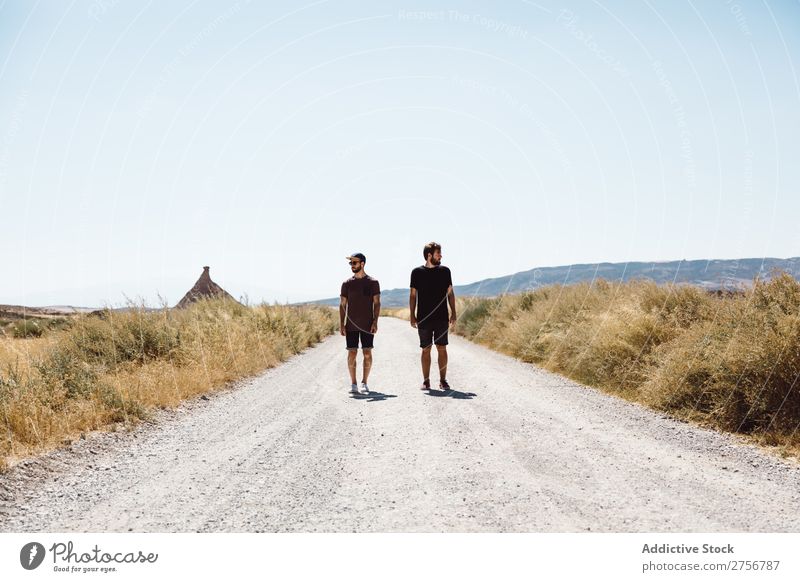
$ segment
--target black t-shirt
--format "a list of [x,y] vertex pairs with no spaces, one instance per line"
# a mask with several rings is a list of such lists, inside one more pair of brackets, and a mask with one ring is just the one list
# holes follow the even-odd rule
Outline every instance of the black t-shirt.
[[340,295],[347,298],[346,322],[345,331],[362,331],[369,332],[374,319],[373,295],[380,294],[380,286],[378,280],[366,275],[364,277],[358,278],[354,276],[342,283]]
[[419,328],[429,328],[435,325],[444,324],[448,322],[447,292],[452,283],[451,273],[449,268],[441,265],[429,268],[423,265],[411,270],[410,287],[417,289],[417,311],[416,316]]

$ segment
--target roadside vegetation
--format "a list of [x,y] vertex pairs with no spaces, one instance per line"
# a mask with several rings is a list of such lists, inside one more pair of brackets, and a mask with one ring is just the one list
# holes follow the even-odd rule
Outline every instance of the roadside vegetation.
[[152,409],[176,406],[184,399],[210,391],[273,366],[331,334],[339,323],[335,310],[314,306],[244,306],[222,298],[201,301],[186,310],[150,310],[133,304],[128,311],[106,311],[99,315],[78,315],[47,329],[47,333],[12,333],[0,338],[0,471],[17,459],[65,444],[86,431],[124,426],[146,418]]
[[565,286],[550,286],[524,293],[488,299],[461,299],[457,333],[491,348],[625,398],[713,428],[750,436],[761,444],[778,446],[783,455],[798,455],[800,447],[800,283],[787,273],[775,273],[770,280],[756,280],[752,288],[736,293],[715,295],[695,286],[660,285],[647,281],[612,283],[602,280]]
[[409,307],[381,307],[381,316],[393,317],[398,319],[402,319],[407,321],[410,319],[409,314]]
[[0,338],[4,337],[22,338],[41,337],[51,331],[63,329],[69,326],[69,317],[31,317],[10,319],[5,317],[0,317]]

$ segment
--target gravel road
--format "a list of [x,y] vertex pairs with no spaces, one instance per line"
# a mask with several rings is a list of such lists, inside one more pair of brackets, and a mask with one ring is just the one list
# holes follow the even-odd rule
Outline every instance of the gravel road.
[[91,434],[67,448],[17,466],[0,478],[0,531],[118,532],[297,531],[573,532],[590,531],[637,532],[800,532],[800,468],[731,437],[685,424],[455,337],[449,346],[451,393],[419,391],[417,332],[402,320],[382,318],[376,344],[370,396],[350,397],[343,337],[334,336],[266,373],[209,396],[192,400],[129,432]]

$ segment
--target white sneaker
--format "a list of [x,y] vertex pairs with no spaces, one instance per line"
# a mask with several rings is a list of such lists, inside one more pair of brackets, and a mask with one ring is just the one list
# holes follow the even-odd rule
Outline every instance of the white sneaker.
[[357,383],[352,383],[350,389],[350,393],[354,394],[358,394],[358,387]]
[[368,386],[366,382],[362,382],[361,385],[361,391],[364,393],[368,393],[370,392]]

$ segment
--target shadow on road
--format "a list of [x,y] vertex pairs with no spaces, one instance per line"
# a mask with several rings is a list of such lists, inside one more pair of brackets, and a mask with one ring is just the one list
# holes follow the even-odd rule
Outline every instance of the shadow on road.
[[355,400],[362,400],[371,402],[378,401],[382,401],[391,398],[396,398],[397,396],[393,394],[386,394],[374,391],[369,391],[371,392],[365,394],[361,393],[357,394],[351,394],[351,398]]
[[473,392],[463,392],[455,390],[451,390],[445,391],[434,389],[424,391],[428,396],[437,397],[446,397],[456,399],[471,399],[477,396],[477,394]]

